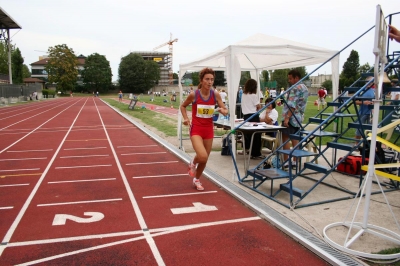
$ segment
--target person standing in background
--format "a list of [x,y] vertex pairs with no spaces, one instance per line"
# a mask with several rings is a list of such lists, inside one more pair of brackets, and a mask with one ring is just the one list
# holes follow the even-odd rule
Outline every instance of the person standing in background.
[[318,92],[318,98],[317,102],[318,108],[318,112],[320,109],[320,105],[322,105],[322,108],[325,108],[325,99],[326,95],[325,91],[321,86]]
[[273,99],[275,99],[277,95],[276,89],[275,88],[271,88],[270,91],[270,97]]
[[119,91],[118,98],[119,98],[119,102],[122,102],[122,98],[123,96],[122,91]]
[[237,93],[236,104],[236,117],[240,119],[244,117],[243,116],[241,108],[241,101],[243,93],[242,87],[239,87],[239,89]]
[[[304,113],[307,105],[308,95],[308,89],[303,83],[299,83],[288,92],[286,98],[286,102],[283,106],[282,111],[282,126],[287,128],[282,130],[282,141],[285,143],[284,146],[285,151],[290,149],[290,135],[295,133],[300,130],[302,122],[304,118]],[[292,86],[297,83],[301,79],[301,75],[299,71],[293,68],[288,74],[288,80],[290,85]],[[296,146],[299,140],[291,139],[292,147]],[[285,162],[289,157],[285,153],[284,158]],[[297,162],[295,159],[292,163],[292,166],[295,166]],[[285,168],[289,166],[288,160],[284,165]]]
[[225,105],[226,101],[227,94],[223,88],[222,91],[220,94],[222,101]]
[[264,95],[265,99],[269,98],[270,91],[268,87],[265,87],[265,91]]
[[[260,101],[260,93],[257,89],[257,83],[254,79],[250,79],[245,82],[244,91],[242,97],[242,111],[244,116],[244,120],[246,120],[256,113],[261,108]],[[251,158],[256,159],[258,158],[263,159],[263,156],[261,154],[261,134],[255,134],[253,138],[253,143],[251,151]],[[245,134],[245,152],[247,152],[250,148],[251,134]],[[259,115],[257,114],[251,118],[248,122],[260,122]],[[242,152],[238,154],[243,154]]]
[[[373,109],[369,109],[368,105],[373,105],[373,101],[372,101],[375,97],[375,90],[374,83],[372,83],[368,85],[368,90],[367,90],[359,97],[370,99],[368,100],[356,100],[355,103],[356,105],[360,105],[358,112],[360,118],[357,122],[362,123],[360,124],[365,124],[369,123],[370,117]],[[359,140],[361,139],[362,133],[360,129],[357,129],[356,132],[355,136],[356,140],[355,145],[357,145]],[[374,78],[370,76],[365,79],[367,82]]]

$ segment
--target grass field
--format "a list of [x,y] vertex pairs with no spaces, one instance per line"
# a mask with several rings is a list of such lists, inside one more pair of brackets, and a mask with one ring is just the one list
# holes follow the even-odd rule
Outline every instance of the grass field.
[[[143,120],[143,122],[152,126],[163,132],[169,136],[177,136],[177,125],[171,122],[172,118],[162,118],[164,115],[153,112],[149,110],[143,109],[139,112],[133,112],[128,109],[126,105],[117,103],[113,100],[107,100],[111,105],[118,107],[121,111],[126,112],[139,119]],[[169,107],[172,105],[175,109],[179,108],[180,100],[179,96],[176,97],[176,101],[171,101],[170,95],[158,97],[152,97],[149,95],[139,95],[138,97],[140,102],[150,103],[161,106]],[[303,124],[307,123],[310,117],[315,117],[319,112],[316,105],[313,104],[317,100],[317,96],[309,96],[308,103],[305,113],[305,117]],[[341,141],[344,143],[351,143],[355,141],[351,139],[355,137],[355,129],[350,129],[344,136],[350,139]],[[334,132],[334,123],[330,123],[323,131]],[[343,124],[346,129],[348,122],[353,122],[352,118],[343,118]],[[324,145],[332,139],[328,137],[321,138],[322,143],[320,144]],[[101,95],[102,98],[117,98],[117,95]],[[323,113],[333,113],[333,107],[328,107]],[[219,136],[225,133],[225,131],[216,130],[216,135]],[[392,137],[392,142],[397,138],[398,134],[396,132]],[[278,113],[281,114],[282,106],[277,106]],[[350,112],[355,113],[354,107],[350,107]],[[191,106],[188,106],[187,110],[191,111]],[[332,98],[327,98],[327,101],[332,101]],[[188,132],[184,132],[184,136],[186,136]],[[320,143],[317,139],[315,143]],[[163,120],[163,123],[159,122]],[[164,121],[168,121],[168,123],[164,122]]]
[[[133,116],[142,120],[145,124],[145,119],[150,125],[155,127],[169,136],[177,136],[176,125],[168,124],[168,126],[164,125],[164,123],[159,123],[159,117],[164,115],[156,114],[149,110],[144,109],[139,113],[128,110],[126,105],[117,103],[113,100],[106,100],[111,104],[119,108],[122,112],[127,112]],[[178,95],[175,102],[170,100],[170,96],[154,97],[152,102],[152,97],[148,95],[140,95],[138,97],[140,102],[150,103],[161,106],[170,107],[171,105],[175,108],[179,108],[180,100]],[[314,105],[314,101],[318,98],[315,96],[310,96],[308,100],[308,104],[306,109],[304,122],[308,120],[309,117],[313,117],[318,113],[317,108],[318,107]],[[329,125],[326,130],[331,132],[333,129],[333,125]],[[323,144],[330,140],[329,138],[323,138],[322,141]],[[282,106],[277,106],[277,110],[280,115]],[[217,136],[226,133],[224,132],[216,131]],[[106,96],[101,97],[109,97],[116,98],[116,95],[110,95]],[[327,112],[332,112],[333,108],[327,108]],[[191,111],[191,106],[188,106],[187,110]],[[172,130],[167,127],[173,127]],[[153,116],[157,116],[153,118]],[[153,120],[152,122],[149,120]]]

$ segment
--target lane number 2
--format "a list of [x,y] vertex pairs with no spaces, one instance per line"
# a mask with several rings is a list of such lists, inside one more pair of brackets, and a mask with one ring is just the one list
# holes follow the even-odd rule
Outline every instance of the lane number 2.
[[99,221],[103,219],[104,218],[104,214],[99,212],[84,212],[84,216],[91,216],[89,217],[84,217],[82,218],[77,216],[66,214],[56,214],[55,216],[52,224],[53,226],[58,225],[65,225],[67,220],[70,220],[79,223],[90,223]]

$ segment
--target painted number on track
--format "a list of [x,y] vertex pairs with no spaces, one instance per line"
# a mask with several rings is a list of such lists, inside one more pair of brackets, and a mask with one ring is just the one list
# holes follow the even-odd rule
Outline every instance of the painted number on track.
[[84,216],[91,216],[89,217],[85,217],[83,218],[72,215],[66,214],[56,214],[53,221],[52,225],[65,225],[67,220],[70,220],[79,223],[90,223],[99,221],[103,219],[104,218],[104,214],[99,212],[84,212]]
[[175,214],[183,214],[200,212],[213,211],[219,210],[214,206],[205,205],[199,202],[195,202],[193,207],[172,208],[171,209],[172,213]]

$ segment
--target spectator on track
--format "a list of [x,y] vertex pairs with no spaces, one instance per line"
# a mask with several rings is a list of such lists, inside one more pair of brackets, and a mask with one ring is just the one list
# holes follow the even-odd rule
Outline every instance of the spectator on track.
[[[191,92],[184,102],[180,105],[180,110],[183,117],[183,124],[190,127],[190,138],[194,149],[196,153],[195,157],[189,162],[189,176],[193,178],[193,184],[197,190],[204,190],[204,189],[199,179],[205,169],[212,146],[214,134],[213,116],[215,104],[218,103],[220,113],[226,116],[228,114],[228,110],[223,103],[220,95],[214,91],[212,86],[215,78],[215,72],[210,68],[205,68],[199,73],[200,83],[199,87],[195,92]],[[192,103],[192,120],[188,119],[186,107]]]
[[118,98],[119,98],[119,102],[122,102],[122,98],[123,96],[122,91],[119,91]]

